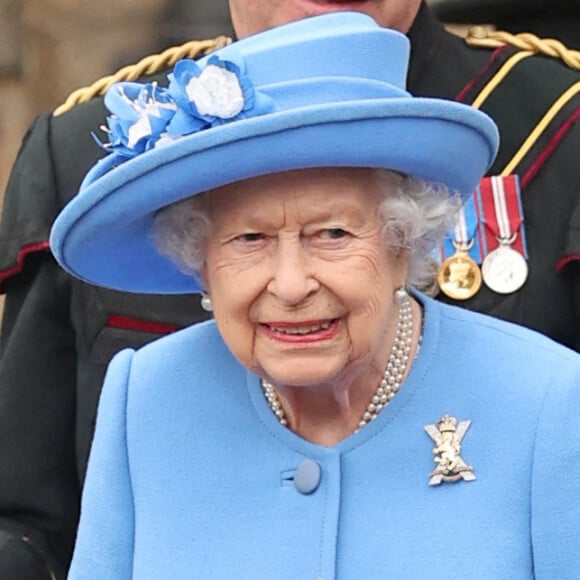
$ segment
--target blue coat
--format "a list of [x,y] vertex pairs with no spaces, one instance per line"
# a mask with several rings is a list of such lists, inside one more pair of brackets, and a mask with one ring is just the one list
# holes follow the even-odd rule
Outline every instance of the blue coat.
[[[559,580],[580,579],[580,356],[535,333],[513,325],[420,297],[426,310],[422,348],[401,391],[372,424],[330,449],[310,444],[279,424],[264,400],[258,378],[241,367],[226,348],[213,322],[203,323],[157,341],[137,351],[124,350],[111,363],[100,402],[96,432],[84,492],[81,519],[70,579],[207,580],[366,580],[384,579]],[[476,480],[429,486],[429,475],[434,468],[433,441],[423,428],[447,414],[472,422],[462,442],[461,458],[474,469]],[[323,469],[319,488],[307,496],[297,491],[293,479],[296,468],[309,457]]]

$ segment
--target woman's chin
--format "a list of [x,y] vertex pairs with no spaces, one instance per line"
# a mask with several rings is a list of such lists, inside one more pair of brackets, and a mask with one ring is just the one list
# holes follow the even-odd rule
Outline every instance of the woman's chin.
[[262,366],[263,372],[271,383],[276,386],[281,386],[301,388],[314,388],[324,385],[329,385],[336,381],[341,372],[344,368],[344,362],[335,360],[309,358],[308,360],[301,360],[290,361],[280,364],[283,361],[276,361],[272,364],[266,364]]

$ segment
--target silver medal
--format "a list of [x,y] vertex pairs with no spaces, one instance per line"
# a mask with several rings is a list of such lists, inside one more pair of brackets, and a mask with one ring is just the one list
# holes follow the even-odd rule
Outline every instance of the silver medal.
[[482,274],[484,283],[493,291],[500,294],[510,294],[520,289],[526,281],[528,274],[528,267],[525,258],[517,251],[512,249],[509,245],[505,244],[500,246],[485,257],[482,267]]

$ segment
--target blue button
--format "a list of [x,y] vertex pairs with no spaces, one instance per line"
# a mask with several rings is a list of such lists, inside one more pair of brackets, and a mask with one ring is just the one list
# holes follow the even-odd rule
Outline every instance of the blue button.
[[322,477],[322,470],[318,463],[310,459],[305,459],[298,467],[294,476],[294,484],[298,492],[305,495],[309,495],[316,491],[320,484]]

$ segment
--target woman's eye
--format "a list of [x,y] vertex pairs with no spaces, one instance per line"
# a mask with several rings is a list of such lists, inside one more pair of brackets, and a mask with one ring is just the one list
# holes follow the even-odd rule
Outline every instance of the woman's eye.
[[265,236],[264,234],[255,232],[257,233],[251,232],[253,233],[244,233],[237,237],[238,240],[247,243],[252,243],[263,240]]
[[324,231],[327,237],[333,240],[341,239],[347,236],[348,235],[346,231],[340,228],[332,228]]

